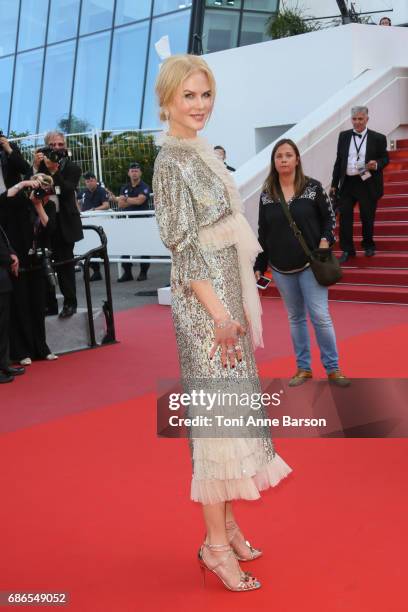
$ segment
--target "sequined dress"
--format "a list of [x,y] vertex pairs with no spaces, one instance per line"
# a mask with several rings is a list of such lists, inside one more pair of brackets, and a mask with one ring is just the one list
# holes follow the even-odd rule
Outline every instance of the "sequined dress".
[[[214,341],[214,325],[212,319],[190,289],[190,280],[210,280],[217,295],[233,318],[246,326],[243,298],[242,277],[239,273],[240,264],[236,245],[225,230],[221,239],[210,241],[203,238],[204,234],[216,235],[218,229],[232,225],[234,212],[231,200],[235,198],[228,173],[203,138],[182,139],[166,136],[155,162],[153,185],[156,215],[162,240],[172,253],[171,289],[172,293],[172,312],[179,357],[182,384],[185,391],[204,387],[213,391],[217,387],[225,391],[244,390],[250,393],[260,392],[260,388],[250,333],[240,338],[243,359],[234,369],[222,367],[219,350],[212,361],[209,354]],[[292,470],[275,451],[268,427],[259,427],[255,435],[253,428],[247,438],[243,429],[234,437],[226,437],[225,432],[218,437],[199,437],[193,432],[190,440],[193,467],[191,499],[206,504],[236,499],[256,499],[260,497],[259,491],[275,485]]]

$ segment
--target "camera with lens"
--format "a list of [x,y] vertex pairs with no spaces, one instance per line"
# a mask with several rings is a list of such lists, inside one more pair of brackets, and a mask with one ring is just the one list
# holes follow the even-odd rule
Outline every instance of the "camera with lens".
[[37,152],[42,153],[46,157],[53,163],[61,163],[62,159],[63,159],[69,156],[68,150],[64,149],[54,149],[48,146],[38,148]]
[[52,186],[46,188],[40,187],[33,189],[33,194],[36,199],[43,200],[47,195],[51,195],[54,194],[54,190]]
[[51,260],[51,251],[47,248],[37,248],[35,251],[36,258],[39,259],[42,270],[47,280],[48,284],[52,287],[56,287],[55,274],[52,267]]

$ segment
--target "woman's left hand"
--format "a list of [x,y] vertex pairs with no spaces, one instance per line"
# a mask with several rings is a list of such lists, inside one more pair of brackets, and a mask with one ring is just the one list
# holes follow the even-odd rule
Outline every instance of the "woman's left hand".
[[320,242],[319,245],[319,249],[328,249],[330,245],[327,239],[323,238]]

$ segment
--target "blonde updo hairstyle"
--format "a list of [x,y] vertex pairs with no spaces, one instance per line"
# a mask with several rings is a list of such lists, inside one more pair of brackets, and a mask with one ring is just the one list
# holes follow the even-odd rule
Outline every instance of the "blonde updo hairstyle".
[[41,188],[46,189],[48,189],[53,186],[54,182],[52,177],[43,173],[35,173],[31,178],[31,180],[38,180],[40,183]]
[[160,120],[163,122],[168,120],[167,107],[173,100],[178,89],[183,82],[195,72],[202,72],[207,76],[212,94],[213,98],[215,97],[216,85],[214,76],[206,61],[199,56],[188,54],[176,55],[170,57],[165,60],[160,69],[155,88],[160,110]]

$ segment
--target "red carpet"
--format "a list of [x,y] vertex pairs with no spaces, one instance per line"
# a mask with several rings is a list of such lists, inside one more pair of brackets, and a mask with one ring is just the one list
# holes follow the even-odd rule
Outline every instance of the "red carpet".
[[[169,309],[154,306],[118,314],[118,345],[70,355],[54,363],[35,363],[23,378],[1,389],[1,427],[4,432],[0,449],[2,500],[0,512],[2,531],[0,562],[0,590],[71,592],[71,604],[66,608],[78,612],[105,612],[272,609],[276,612],[311,611],[401,612],[406,610],[407,487],[408,445],[407,440],[278,440],[278,450],[295,471],[277,490],[266,492],[260,502],[236,504],[249,539],[264,549],[265,557],[246,566],[263,580],[263,588],[256,593],[238,594],[227,592],[211,575],[204,590],[194,555],[203,535],[199,506],[189,502],[190,459],[186,441],[155,438],[155,380],[178,375]],[[408,340],[407,308],[365,305],[332,304],[344,370],[353,377],[406,377],[408,372],[405,347]],[[287,376],[294,370],[286,318],[280,301],[268,300],[265,306],[267,348],[257,355],[263,375]],[[324,375],[314,350],[315,375]]]

